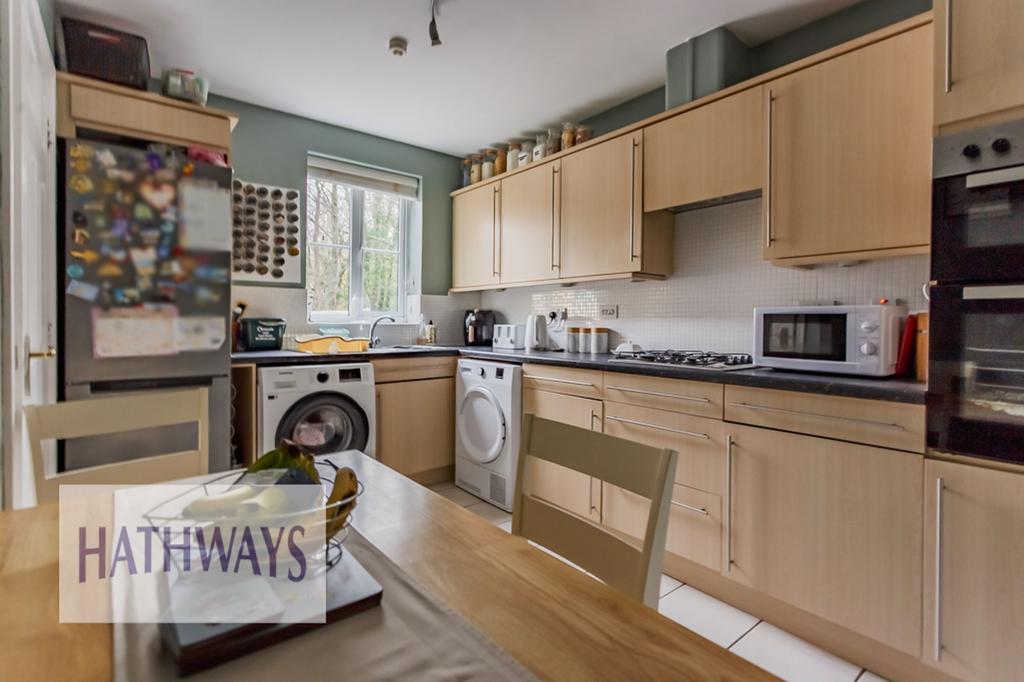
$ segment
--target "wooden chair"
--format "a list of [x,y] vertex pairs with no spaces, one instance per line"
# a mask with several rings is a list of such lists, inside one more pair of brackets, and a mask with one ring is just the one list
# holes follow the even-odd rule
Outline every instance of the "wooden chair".
[[[208,389],[203,388],[79,401],[25,407],[24,411],[31,445],[37,500],[39,504],[58,500],[60,484],[94,484],[137,485],[169,481],[208,473],[209,457],[209,428]],[[198,449],[131,460],[53,474],[46,473],[43,443],[48,440],[115,434],[142,429],[194,423],[198,425]]]
[[[522,423],[522,442],[516,478],[512,532],[551,550],[611,585],[636,598],[652,608],[657,608],[662,566],[677,453],[669,449],[659,449],[604,434],[525,414]],[[527,465],[530,458],[557,464],[628,490],[651,500],[645,534],[641,546],[582,517],[562,509],[534,496],[525,490]]]

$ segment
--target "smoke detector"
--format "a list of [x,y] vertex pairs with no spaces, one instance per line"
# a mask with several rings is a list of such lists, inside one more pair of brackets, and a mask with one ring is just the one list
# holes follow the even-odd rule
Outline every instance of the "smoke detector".
[[392,55],[397,56],[403,56],[407,53],[408,42],[406,39],[398,36],[395,36],[389,39],[389,49]]

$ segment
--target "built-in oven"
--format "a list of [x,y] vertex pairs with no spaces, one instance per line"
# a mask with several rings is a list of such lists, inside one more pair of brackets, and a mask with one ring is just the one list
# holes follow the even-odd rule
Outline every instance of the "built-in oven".
[[934,164],[931,280],[941,283],[1024,282],[1024,121],[937,138],[934,144]]
[[942,452],[1024,463],[1024,284],[968,285],[951,284],[931,286],[931,311],[929,331],[929,383],[927,397],[927,438],[929,447]]

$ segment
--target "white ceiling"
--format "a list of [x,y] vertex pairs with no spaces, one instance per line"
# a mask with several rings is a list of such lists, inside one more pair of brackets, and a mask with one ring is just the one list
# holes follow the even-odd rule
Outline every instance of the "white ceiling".
[[[664,84],[664,54],[667,49],[717,26],[730,25],[743,40],[753,45],[856,2],[851,0],[440,0],[437,22],[443,46],[431,47],[427,33],[430,0],[71,0],[60,3],[60,12],[141,34],[148,40],[154,74],[169,66],[192,68],[209,76],[212,91],[222,95],[432,149],[459,155],[566,120],[580,120]],[[395,34],[409,39],[408,55],[398,58],[388,53],[388,39]]]

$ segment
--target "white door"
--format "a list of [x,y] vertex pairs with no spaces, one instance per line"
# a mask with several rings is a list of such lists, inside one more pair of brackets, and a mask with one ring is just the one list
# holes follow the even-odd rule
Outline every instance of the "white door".
[[32,469],[22,411],[23,405],[50,403],[56,401],[56,360],[51,351],[56,345],[56,307],[55,286],[56,240],[55,71],[38,5],[35,0],[0,0],[1,49],[0,116],[2,155],[2,218],[0,238],[2,249],[0,296],[2,303],[2,391],[3,504],[5,508],[31,506],[35,501]]

